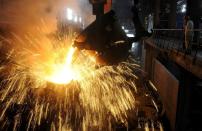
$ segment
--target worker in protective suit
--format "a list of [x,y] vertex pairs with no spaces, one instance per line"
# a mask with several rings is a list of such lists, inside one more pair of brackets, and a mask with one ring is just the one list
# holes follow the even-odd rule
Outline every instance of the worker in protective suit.
[[[82,49],[89,50],[93,50],[98,52],[100,58],[107,64],[115,64],[125,60],[128,57],[129,53],[130,48],[131,50],[132,43],[138,41],[144,37],[149,37],[153,34],[152,33],[148,33],[144,28],[141,23],[138,14],[139,12],[137,8],[138,0],[134,0],[134,5],[131,11],[132,11],[133,15],[133,21],[135,28],[136,32],[136,36],[132,38],[128,38],[118,22],[116,18],[115,12],[112,10],[107,13],[103,14],[102,13],[103,10],[100,10],[100,7],[96,4],[94,4],[94,14],[96,14],[96,20],[91,24],[76,38],[74,42],[74,46],[77,47],[82,50]],[[102,1],[100,5],[103,4]]]

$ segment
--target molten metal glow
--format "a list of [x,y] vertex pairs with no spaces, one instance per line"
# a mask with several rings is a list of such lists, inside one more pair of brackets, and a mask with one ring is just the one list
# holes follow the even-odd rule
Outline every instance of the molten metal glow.
[[74,69],[72,67],[72,63],[73,55],[75,51],[75,48],[71,47],[68,52],[66,56],[66,58],[64,62],[57,64],[53,63],[55,64],[51,66],[52,68],[51,70],[50,68],[50,73],[45,76],[45,79],[48,81],[58,84],[67,84],[73,80],[76,80]]
[[[135,81],[138,77],[133,74],[133,69],[123,63],[117,66],[108,66],[102,67],[96,64],[96,60],[92,54],[90,55],[84,51],[78,51],[67,44],[72,42],[72,37],[61,40],[51,40],[42,35],[38,37],[33,37],[33,35],[28,35],[24,38],[14,35],[9,45],[14,45],[9,47],[8,54],[4,61],[6,62],[0,64],[0,78],[3,79],[0,83],[1,87],[0,92],[0,112],[0,125],[1,129],[6,129],[10,122],[13,127],[13,130],[17,130],[20,126],[21,123],[23,123],[27,129],[25,130],[36,130],[45,123],[53,130],[75,130],[84,131],[95,130],[100,131],[104,130],[111,131],[115,122],[127,125],[128,115],[130,111],[135,109],[135,98],[134,93],[136,89]],[[12,119],[7,115],[9,111],[15,112],[13,109],[16,110],[16,114]],[[28,120],[25,123],[20,121]],[[16,108],[20,106],[23,108]],[[48,124],[47,121],[52,122]],[[24,116],[20,115],[24,113]]]

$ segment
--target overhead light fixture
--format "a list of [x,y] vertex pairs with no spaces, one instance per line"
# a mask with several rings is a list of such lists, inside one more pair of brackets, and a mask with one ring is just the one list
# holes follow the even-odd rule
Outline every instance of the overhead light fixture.
[[124,30],[126,34],[127,32],[128,34],[129,30]]
[[135,36],[133,35],[135,34],[126,34],[128,38],[129,36],[130,38]]
[[69,8],[67,8],[67,19],[69,20],[73,20],[73,10]]
[[79,22],[81,23],[82,22],[82,18],[80,16],[79,18]]
[[75,22],[77,23],[78,21],[78,18],[75,14],[74,21]]
[[184,4],[183,6],[182,4],[181,12],[184,13],[186,12],[186,4]]

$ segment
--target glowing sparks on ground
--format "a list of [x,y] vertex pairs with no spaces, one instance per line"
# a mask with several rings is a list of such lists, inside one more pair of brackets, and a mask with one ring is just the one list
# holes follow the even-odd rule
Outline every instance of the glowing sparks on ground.
[[[16,36],[16,38],[13,42],[19,46],[14,46],[13,50],[8,53],[7,63],[2,64],[0,68],[0,73],[3,80],[1,83],[0,98],[1,105],[0,108],[1,114],[0,121],[5,124],[1,125],[2,129],[6,128],[8,116],[10,110],[15,110],[11,119],[14,121],[12,129],[26,127],[26,130],[38,128],[46,121],[45,127],[52,130],[81,130],[85,131],[94,130],[98,131],[107,130],[113,130],[114,123],[119,123],[127,125],[128,113],[131,110],[135,109],[135,99],[134,94],[136,87],[133,83],[127,82],[137,80],[137,76],[134,75],[132,70],[127,65],[123,64],[116,66],[95,67],[96,61],[94,57],[89,55],[84,52],[77,53],[75,48],[57,42],[56,45],[61,45],[55,47],[49,40],[45,40],[46,45],[43,45],[40,40],[33,38],[24,39]],[[71,43],[72,38],[64,42],[61,43]],[[27,120],[27,123],[19,124],[22,120]],[[23,106],[18,109],[16,106]]]

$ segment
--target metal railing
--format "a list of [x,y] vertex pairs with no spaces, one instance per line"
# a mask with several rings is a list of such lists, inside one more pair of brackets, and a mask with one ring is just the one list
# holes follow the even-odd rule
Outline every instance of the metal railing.
[[[185,44],[185,36],[184,29],[153,29],[153,38],[154,42],[158,47],[169,50],[173,50],[174,49],[178,51],[178,52],[182,52],[186,54],[188,54],[187,51],[184,46]],[[195,36],[195,40],[190,42],[190,50],[189,55],[193,55],[195,60],[196,60],[198,54],[202,47],[202,29],[195,29],[190,31],[193,31]]]

